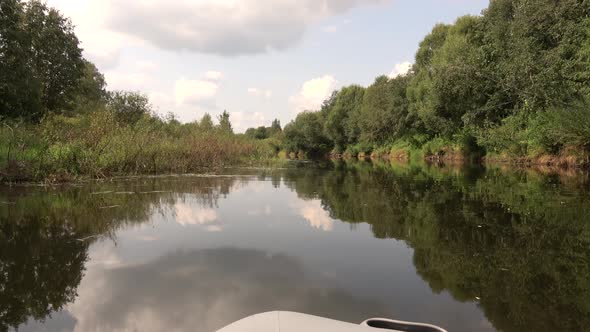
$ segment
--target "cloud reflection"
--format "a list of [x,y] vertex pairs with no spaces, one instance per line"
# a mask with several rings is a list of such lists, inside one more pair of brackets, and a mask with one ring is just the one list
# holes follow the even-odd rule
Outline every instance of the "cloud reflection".
[[334,227],[334,221],[330,217],[327,211],[323,208],[320,200],[309,200],[303,201],[301,200],[294,204],[293,205],[298,212],[312,227],[325,231],[332,231]]
[[197,208],[188,204],[181,203],[177,203],[174,207],[176,219],[176,222],[183,226],[194,225],[203,225],[211,223],[218,219],[218,214],[216,210],[209,208]]
[[310,281],[300,261],[285,255],[272,255],[264,251],[233,249],[215,249],[177,252],[147,264],[104,269],[100,268],[89,270],[79,290],[81,296],[67,310],[76,320],[76,331],[213,331],[248,315],[271,310],[289,310],[312,313],[346,320],[361,321],[368,312],[374,314],[383,313],[383,308],[380,304],[356,298],[339,288],[319,287],[317,282]]

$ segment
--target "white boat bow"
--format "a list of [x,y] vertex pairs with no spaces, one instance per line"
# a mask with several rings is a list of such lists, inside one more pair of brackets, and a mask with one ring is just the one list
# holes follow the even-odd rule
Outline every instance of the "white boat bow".
[[359,325],[325,318],[300,313],[281,311],[273,311],[250,316],[229,325],[217,331],[220,332],[333,332],[375,332],[378,330],[384,331],[411,332],[446,332],[448,331],[434,325],[377,318],[368,319]]

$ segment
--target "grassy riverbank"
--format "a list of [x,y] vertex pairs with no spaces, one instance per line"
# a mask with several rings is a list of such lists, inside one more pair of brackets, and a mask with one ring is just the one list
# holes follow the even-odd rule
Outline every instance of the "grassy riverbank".
[[118,175],[184,173],[227,166],[261,164],[268,162],[276,156],[278,151],[277,143],[271,139],[263,140],[255,140],[242,135],[238,135],[208,123],[199,123],[181,124],[174,120],[168,121],[149,115],[143,115],[137,122],[129,123],[118,121],[115,113],[107,110],[72,117],[58,116],[47,117],[38,124],[19,122],[0,122],[0,180],[4,182],[9,181],[42,181],[56,182],[75,180],[81,177],[101,178]]
[[[580,146],[569,146],[553,151],[529,142],[529,146],[516,147],[512,146],[505,149],[487,151],[472,140],[464,139],[451,140],[436,138],[422,143],[410,140],[400,140],[388,145],[374,146],[360,144],[349,148],[343,154],[331,154],[330,157],[336,159],[364,159],[402,161],[421,161],[438,162],[452,164],[482,163],[487,164],[502,164],[524,166],[546,166],[558,168],[590,168],[590,151]],[[523,144],[522,141],[514,140],[513,145]]]

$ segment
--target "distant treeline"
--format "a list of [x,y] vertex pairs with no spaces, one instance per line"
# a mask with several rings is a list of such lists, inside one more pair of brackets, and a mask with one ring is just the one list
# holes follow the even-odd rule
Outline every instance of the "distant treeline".
[[410,73],[396,77],[379,76],[367,89],[353,84],[333,93],[320,109],[302,113],[284,129],[287,150],[314,154],[385,155],[395,158],[408,158],[413,153],[424,157],[463,158],[486,155],[490,158],[538,158],[542,156],[570,156],[584,158],[590,147],[590,1],[584,0],[492,0],[481,16],[463,16],[452,25],[438,24],[421,42]]

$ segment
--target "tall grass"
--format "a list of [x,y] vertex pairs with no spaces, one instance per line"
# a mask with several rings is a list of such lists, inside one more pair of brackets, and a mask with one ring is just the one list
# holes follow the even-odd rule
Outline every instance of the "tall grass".
[[135,174],[185,173],[210,168],[257,163],[273,158],[276,154],[276,146],[271,142],[253,140],[241,135],[224,132],[216,128],[202,128],[197,124],[181,124],[175,121],[166,121],[146,115],[133,124],[126,124],[118,121],[114,113],[107,111],[99,111],[86,115],[76,117],[50,116],[37,125],[14,122],[2,122],[0,130],[0,181],[48,180],[53,181],[70,180],[81,176],[96,177]]

